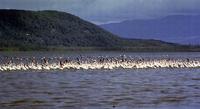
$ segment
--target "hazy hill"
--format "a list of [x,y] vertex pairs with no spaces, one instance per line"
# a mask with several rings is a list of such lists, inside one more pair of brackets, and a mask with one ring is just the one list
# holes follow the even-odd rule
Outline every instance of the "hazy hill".
[[176,44],[164,42],[157,40],[146,40],[134,39],[128,40],[130,39],[124,39],[112,34],[93,24],[83,20],[73,15],[64,12],[52,11],[35,11],[13,10],[0,10],[0,50],[8,49],[13,48],[17,50],[30,50],[34,49],[34,50],[50,48],[87,48],[98,49],[96,48],[106,49],[123,50],[125,49],[137,51],[155,51],[160,50],[158,51],[173,50],[185,50],[186,46],[181,46]]
[[200,15],[171,15],[173,16],[169,16],[162,18],[158,19],[142,20],[137,20],[125,21],[120,23],[116,23],[101,25],[103,28],[111,32],[121,36],[124,37],[132,38],[151,39],[163,40],[164,41],[179,43],[188,44],[200,44]]

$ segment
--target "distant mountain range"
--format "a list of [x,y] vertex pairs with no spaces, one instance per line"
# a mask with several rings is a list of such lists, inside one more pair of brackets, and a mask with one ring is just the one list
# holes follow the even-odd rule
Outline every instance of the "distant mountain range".
[[160,40],[177,43],[186,44],[200,44],[200,15],[172,15],[162,18],[156,19],[140,20],[136,20],[124,21],[120,23],[114,23],[101,25],[103,28],[113,33],[122,37],[129,38],[149,39],[153,39]]
[[[14,10],[10,10],[0,9],[0,50],[41,50],[39,49],[49,50],[74,48],[83,49],[88,48],[96,50],[96,49],[117,50],[121,50],[144,51],[196,51],[197,49],[196,47],[186,46],[178,45],[180,44],[169,43],[157,40],[130,39],[121,38],[97,26],[78,17],[68,13],[55,11],[36,11]],[[122,29],[121,32],[124,30],[126,32],[127,29]],[[124,22],[124,24],[129,24],[128,22]],[[138,30],[139,34],[142,31]],[[131,25],[129,26],[131,30]]]

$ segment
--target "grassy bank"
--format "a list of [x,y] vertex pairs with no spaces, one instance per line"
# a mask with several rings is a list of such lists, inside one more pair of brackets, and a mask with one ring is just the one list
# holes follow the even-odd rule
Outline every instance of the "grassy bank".
[[136,52],[200,52],[200,47],[198,46],[180,46],[176,47],[24,47],[20,48],[16,47],[4,47],[0,48],[0,51],[119,51]]

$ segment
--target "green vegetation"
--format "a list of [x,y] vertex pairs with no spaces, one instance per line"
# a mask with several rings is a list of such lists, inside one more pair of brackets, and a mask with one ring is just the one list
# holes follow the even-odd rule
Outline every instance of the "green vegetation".
[[83,20],[73,15],[64,12],[52,11],[35,11],[13,10],[0,10],[0,51],[16,51],[39,50],[113,50],[144,51],[187,51],[200,51],[198,47],[185,46],[181,46],[181,45],[154,40],[124,39],[112,34],[93,24]]

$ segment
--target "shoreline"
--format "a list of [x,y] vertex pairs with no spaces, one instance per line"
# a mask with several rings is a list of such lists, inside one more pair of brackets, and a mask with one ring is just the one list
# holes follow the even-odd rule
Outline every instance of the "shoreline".
[[185,48],[183,47],[166,47],[168,48],[164,47],[39,47],[27,48],[11,47],[4,47],[0,48],[0,52],[18,52],[33,51],[37,52],[38,50],[38,52],[43,51],[57,51],[55,52],[64,51],[109,51],[107,52],[111,51],[126,52],[200,52],[200,47],[198,46],[193,47],[187,46]]

